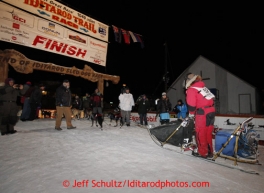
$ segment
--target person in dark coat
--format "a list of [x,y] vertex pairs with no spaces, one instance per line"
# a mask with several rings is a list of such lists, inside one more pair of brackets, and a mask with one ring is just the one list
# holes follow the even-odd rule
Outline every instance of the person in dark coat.
[[25,92],[25,94],[21,96],[20,97],[20,101],[22,108],[23,109],[26,97],[25,96],[25,95],[27,91],[32,85],[30,81],[28,81],[23,85],[23,89]]
[[37,118],[37,108],[41,106],[42,95],[42,91],[46,88],[45,87],[42,83],[37,86],[35,86],[30,96],[30,115],[28,120],[31,121],[32,121]]
[[0,116],[1,124],[0,122],[1,135],[13,134],[17,132],[14,128],[14,127],[18,120],[18,116],[17,115],[18,111],[18,107],[16,102],[19,95],[22,95],[23,85],[20,85],[14,84],[14,79],[8,77],[5,81],[5,85],[0,87]]
[[95,120],[95,122],[97,121],[101,127],[102,129],[103,113],[102,107],[103,99],[103,94],[98,90],[100,89],[96,88],[94,93],[93,93],[90,98],[91,100],[91,104],[90,102],[92,109],[92,127]]
[[91,107],[89,106],[91,106],[90,101],[91,101],[89,93],[85,93],[87,94],[83,97],[83,106],[85,119],[86,117],[89,121],[90,117],[90,111]]
[[75,119],[77,116],[78,121],[81,117],[81,116],[83,108],[82,105],[83,107],[82,100],[78,97],[80,96],[76,95],[72,103],[72,112]]
[[22,121],[25,121],[29,119],[30,117],[31,112],[30,101],[30,97],[34,89],[34,87],[30,84],[32,83],[28,81],[24,86],[23,90],[26,90],[25,94],[21,97],[21,102],[23,105],[22,113],[20,117],[21,122]]
[[162,93],[162,98],[158,100],[157,107],[157,115],[161,116],[160,117],[160,121],[161,125],[168,123],[169,123],[170,119],[169,111],[171,111],[172,105],[170,101],[165,92]]
[[100,113],[98,114],[103,114],[102,109],[102,105],[103,97],[102,92],[101,94],[98,88],[96,88],[94,93],[92,94],[90,98],[91,102],[92,103],[90,103],[93,110],[92,111],[93,114]]
[[82,110],[82,105],[83,107],[82,102],[82,100],[80,99],[78,95],[76,95],[74,101],[73,99],[72,108],[74,108],[80,110]]
[[72,100],[70,87],[70,83],[68,80],[64,80],[62,85],[61,86],[57,88],[56,93],[56,118],[55,129],[59,131],[62,130],[60,126],[61,126],[61,122],[63,114],[65,115],[66,121],[67,129],[73,129],[77,128],[73,126],[71,122],[72,117],[71,105],[72,107]]
[[138,106],[138,113],[140,117],[140,125],[143,125],[143,120],[146,127],[148,125],[147,118],[147,112],[148,112],[150,108],[150,104],[148,99],[144,93],[142,96],[138,98],[137,102],[136,102]]

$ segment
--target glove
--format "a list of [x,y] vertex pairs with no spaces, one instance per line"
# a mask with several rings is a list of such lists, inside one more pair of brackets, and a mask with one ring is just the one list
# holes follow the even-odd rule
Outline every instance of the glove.
[[192,119],[194,119],[195,115],[193,114],[189,114],[189,116],[188,117]]

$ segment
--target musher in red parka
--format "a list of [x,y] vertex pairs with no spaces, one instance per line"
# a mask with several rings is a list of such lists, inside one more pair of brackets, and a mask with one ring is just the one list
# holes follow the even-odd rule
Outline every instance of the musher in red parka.
[[212,132],[214,127],[215,115],[214,99],[214,95],[206,88],[201,76],[192,74],[188,74],[186,81],[186,100],[188,107],[189,113],[189,117],[195,117],[195,122],[196,140],[198,151],[193,151],[193,156],[200,156],[204,158],[212,158],[213,156],[212,136]]

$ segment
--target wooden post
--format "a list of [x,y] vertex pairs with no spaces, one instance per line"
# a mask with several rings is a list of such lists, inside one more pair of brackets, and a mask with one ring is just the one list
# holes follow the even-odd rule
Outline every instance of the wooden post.
[[0,82],[4,82],[7,77],[8,79],[8,64],[5,62],[1,62],[0,65]]
[[[7,62],[2,60],[0,57],[0,82],[4,82],[7,77],[8,79],[8,66],[9,66]],[[0,50],[0,51],[2,54],[3,52]],[[0,55],[2,55],[1,53]]]
[[104,80],[103,79],[99,79],[97,83],[97,88],[99,89],[100,93],[102,93],[103,95],[104,91]]

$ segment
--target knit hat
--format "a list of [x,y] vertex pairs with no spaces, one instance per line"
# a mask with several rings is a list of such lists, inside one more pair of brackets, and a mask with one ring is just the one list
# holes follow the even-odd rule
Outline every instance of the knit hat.
[[198,75],[195,75],[191,73],[191,74],[188,75],[186,80],[186,84],[185,88],[187,89],[189,86],[190,88],[190,86],[196,79]]
[[162,96],[166,95],[166,92],[164,92],[163,91]]
[[183,102],[180,98],[177,102],[183,103]]
[[9,85],[10,80],[11,81],[14,81],[14,79],[12,78],[6,78],[5,81],[5,85]]

